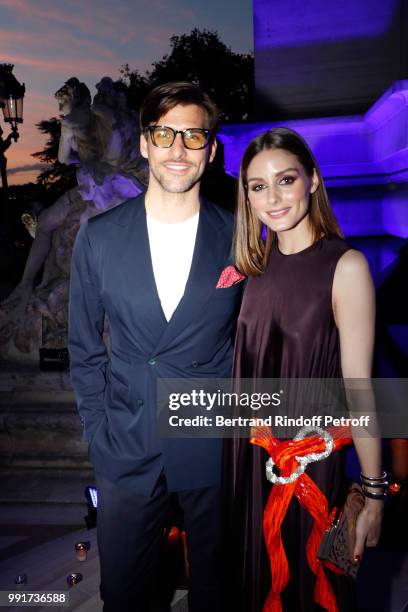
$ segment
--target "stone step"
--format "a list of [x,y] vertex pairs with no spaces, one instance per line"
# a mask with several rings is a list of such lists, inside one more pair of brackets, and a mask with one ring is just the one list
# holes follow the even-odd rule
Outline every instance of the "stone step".
[[48,391],[52,392],[59,391],[72,391],[70,380],[69,372],[42,372],[37,365],[10,363],[4,361],[0,361],[0,392],[27,391],[31,392],[40,391]]
[[69,504],[85,504],[84,490],[87,485],[94,485],[94,474],[92,469],[86,470],[36,469],[14,469],[2,470],[0,493],[0,504],[48,504],[53,505]]
[[82,504],[69,504],[17,503],[13,503],[2,504],[0,508],[0,525],[17,525],[38,526],[36,525],[70,526],[85,527],[85,517],[88,512],[85,500]]
[[2,456],[0,454],[0,468],[2,472],[5,467],[10,468],[19,468],[34,469],[38,468],[71,469],[77,469],[80,471],[84,469],[90,469],[91,465],[83,456],[75,457],[60,457],[57,453],[53,455],[47,455],[27,454],[23,456],[17,454],[13,455],[6,454]]
[[45,467],[81,469],[90,469],[87,446],[82,436],[82,428],[76,413],[64,413],[47,411],[41,412],[26,412],[17,410],[10,413],[0,415],[0,467],[25,467],[40,468]]
[[42,372],[35,366],[8,364],[2,363],[0,377],[0,466],[4,468],[44,468],[86,470],[90,469],[87,446],[83,439],[81,423],[77,412],[75,399],[67,372]]

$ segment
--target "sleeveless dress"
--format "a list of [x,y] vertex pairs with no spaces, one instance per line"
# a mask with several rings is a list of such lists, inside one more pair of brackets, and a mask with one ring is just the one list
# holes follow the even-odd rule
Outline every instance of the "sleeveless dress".
[[[233,378],[341,378],[339,337],[332,310],[332,287],[335,270],[339,259],[350,248],[344,240],[336,237],[324,237],[303,251],[290,255],[281,254],[277,245],[273,245],[267,268],[261,276],[248,278],[237,326]],[[225,442],[224,482],[226,495],[225,499],[229,530],[227,545],[229,559],[227,570],[230,586],[228,609],[245,612],[260,612],[271,585],[269,562],[263,539],[262,516],[272,485],[265,477],[265,463],[268,458],[266,451],[244,439],[236,439]],[[290,569],[290,580],[281,597],[284,612],[315,612],[324,609],[313,602],[314,576],[308,566],[306,558],[306,542],[312,526],[312,519],[293,497],[281,528],[284,547]],[[344,469],[344,450],[331,454],[327,459],[308,465],[307,472],[325,494],[330,507],[344,503],[347,487]],[[353,580],[326,572],[334,591],[339,610],[349,612],[355,608]]]

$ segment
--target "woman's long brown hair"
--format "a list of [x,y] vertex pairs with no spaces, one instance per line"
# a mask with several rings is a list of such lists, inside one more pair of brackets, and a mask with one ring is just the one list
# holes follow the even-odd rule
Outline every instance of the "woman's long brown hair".
[[238,187],[238,193],[237,212],[235,224],[234,246],[236,265],[241,272],[249,277],[262,274],[267,264],[272,244],[276,239],[276,234],[267,228],[266,242],[262,238],[262,224],[249,202],[248,196],[247,173],[249,165],[255,156],[262,151],[266,150],[281,149],[295,155],[304,168],[307,175],[311,178],[315,169],[318,178],[319,184],[315,192],[310,195],[309,219],[312,230],[313,243],[323,236],[333,235],[343,237],[341,230],[331,208],[323,179],[315,158],[307,144],[298,133],[288,128],[281,127],[272,129],[255,137],[245,150],[241,164]]

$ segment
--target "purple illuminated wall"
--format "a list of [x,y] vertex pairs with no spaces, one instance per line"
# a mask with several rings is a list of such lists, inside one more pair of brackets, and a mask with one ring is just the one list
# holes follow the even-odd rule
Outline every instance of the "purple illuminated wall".
[[256,135],[277,125],[285,125],[301,133],[313,150],[321,168],[334,210],[344,232],[356,245],[361,247],[368,256],[375,276],[395,258],[403,241],[408,235],[408,81],[398,81],[363,115],[296,120],[281,122],[267,122],[256,124],[225,126],[220,135],[225,148],[225,166],[228,173],[237,176],[242,155],[248,143]]
[[404,0],[289,0],[283,2],[274,2],[270,0],[253,0],[255,63],[258,119],[288,118],[363,113],[397,80],[408,78],[408,3]]
[[[286,125],[300,132],[311,146],[319,162],[335,213],[349,242],[365,253],[378,288],[378,319],[380,334],[377,375],[404,376],[407,370],[407,308],[404,299],[407,272],[408,242],[408,0],[287,0],[280,2],[269,0],[253,0],[255,71],[255,125],[225,127],[222,134],[225,147],[226,170],[237,176],[240,159],[247,144],[253,136],[276,125]],[[400,345],[394,338],[403,339]]]

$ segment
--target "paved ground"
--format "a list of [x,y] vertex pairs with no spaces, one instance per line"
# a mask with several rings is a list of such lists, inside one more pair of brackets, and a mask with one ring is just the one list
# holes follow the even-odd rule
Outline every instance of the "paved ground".
[[[0,562],[0,590],[15,590],[14,577],[25,572],[27,576],[27,583],[23,590],[48,591],[60,591],[69,597],[69,608],[52,607],[51,610],[64,609],[77,612],[100,612],[102,608],[102,603],[99,596],[99,566],[98,561],[95,529],[89,530],[80,529],[62,535],[42,544],[37,543],[34,547],[24,551]],[[186,591],[180,590],[175,593],[171,606],[172,612],[187,612]],[[30,534],[15,536],[0,536],[0,546],[10,548],[10,545],[21,543],[27,538],[32,538],[33,532],[37,530],[39,526],[33,527]],[[90,548],[86,561],[80,562],[76,559],[74,547],[77,541],[89,541]],[[82,580],[75,586],[68,588],[66,579],[70,573],[78,573],[82,574]],[[50,607],[38,607],[29,609],[49,611]],[[17,609],[14,607],[4,608],[11,612]],[[47,535],[44,530],[44,537],[50,537],[52,529]],[[38,536],[42,537],[40,528]]]

